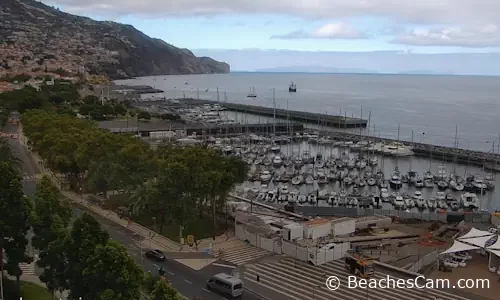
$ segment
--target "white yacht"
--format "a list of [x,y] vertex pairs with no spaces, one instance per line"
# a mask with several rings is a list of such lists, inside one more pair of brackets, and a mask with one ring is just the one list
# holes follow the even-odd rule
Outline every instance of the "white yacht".
[[314,178],[310,175],[308,175],[305,180],[306,184],[311,185],[314,183]]
[[284,184],[286,185],[283,185],[280,189],[280,193],[281,195],[285,195],[289,194],[288,185]]
[[299,185],[303,183],[304,179],[302,175],[298,175],[292,178],[292,185]]
[[404,145],[396,142],[385,146],[382,151],[384,154],[388,154],[388,155],[400,157],[407,156],[412,156],[414,153],[410,147]]
[[262,171],[260,177],[261,182],[268,182],[272,179],[272,175],[269,171],[265,170],[266,171]]
[[407,208],[411,208],[415,207],[415,202],[414,200],[410,198],[407,198],[403,201],[405,201],[405,205]]
[[380,191],[380,196],[383,202],[387,202],[389,197],[389,194],[387,189],[383,188]]
[[288,203],[293,203],[297,202],[298,195],[298,191],[290,191],[288,197]]
[[414,195],[413,196],[414,201],[415,199],[416,205],[417,207],[424,208],[427,206],[426,203],[426,202],[423,198],[422,193],[419,191],[415,191]]
[[405,204],[405,202],[402,196],[398,194],[399,195],[396,195],[394,199],[393,204],[396,208],[403,208]]
[[476,194],[467,192],[461,195],[461,199],[462,205],[466,208],[470,208],[474,209],[475,208],[479,208],[479,200]]
[[437,205],[437,200],[434,198],[429,198],[427,201],[427,205],[429,209],[436,209]]
[[459,183],[454,180],[450,180],[449,185],[450,188],[455,191],[463,191],[464,187],[465,186],[461,183]]
[[438,169],[437,172],[435,176],[435,180],[441,181],[439,180],[445,180],[447,177],[447,172],[445,167],[441,165],[437,167],[439,168]]
[[371,159],[370,157],[369,164],[373,166],[374,166],[378,164],[378,158],[376,157],[372,157]]
[[275,167],[279,167],[281,166],[283,162],[281,157],[279,156],[275,156],[273,160],[273,164]]

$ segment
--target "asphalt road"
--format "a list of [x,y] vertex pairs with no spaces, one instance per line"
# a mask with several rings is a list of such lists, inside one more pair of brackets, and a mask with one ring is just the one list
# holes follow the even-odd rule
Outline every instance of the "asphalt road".
[[[166,252],[167,261],[163,262],[157,262],[146,259],[142,253],[149,249],[141,249],[141,237],[121,226],[92,212],[82,205],[74,204],[75,216],[85,212],[91,213],[108,232],[111,238],[124,244],[130,256],[147,271],[157,275],[159,266],[163,266],[166,272],[166,276],[175,288],[183,295],[189,299],[197,296],[204,300],[221,300],[226,298],[209,291],[206,288],[206,281],[212,275],[223,272],[228,273],[231,269],[211,265],[199,271],[196,271],[167,257],[170,255]],[[32,176],[40,173],[40,171],[23,145],[16,139],[10,139],[11,143],[13,147],[22,161],[23,176]],[[24,191],[26,195],[31,196],[36,192],[36,180],[24,180],[23,185]],[[245,293],[242,299],[249,300],[263,300],[251,293]],[[17,127],[9,124],[4,128],[4,132],[11,133],[17,133]],[[41,271],[37,269],[37,274]]]

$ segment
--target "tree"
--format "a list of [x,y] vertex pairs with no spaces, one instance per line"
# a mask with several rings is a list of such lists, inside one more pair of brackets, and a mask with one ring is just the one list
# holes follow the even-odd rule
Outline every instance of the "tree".
[[0,252],[4,250],[7,258],[7,262],[5,268],[9,274],[16,277],[18,292],[17,298],[20,296],[20,278],[22,271],[19,266],[20,263],[29,263],[33,260],[26,254],[26,248],[28,241],[26,237],[30,226],[31,203],[28,198],[24,196],[22,189],[21,179],[17,170],[8,162],[2,161],[0,165]]
[[22,163],[19,157],[12,151],[12,147],[11,146],[6,138],[0,137],[0,162],[6,162],[10,164],[19,169],[20,169]]
[[119,103],[117,104],[115,104],[114,108],[114,112],[118,115],[125,116],[127,112],[127,108],[123,105]]
[[91,95],[86,95],[82,100],[84,104],[90,105],[100,103],[99,98],[97,96]]
[[106,245],[98,245],[93,254],[86,261],[86,266],[81,275],[80,280],[82,287],[80,296],[84,299],[104,299],[127,300],[134,300],[140,298],[140,288],[142,284],[144,274],[142,270],[128,254],[126,248],[122,245],[114,241],[109,240]]
[[184,299],[171,285],[167,280],[163,279],[164,280],[158,280],[155,285],[155,287],[151,294],[151,296],[152,300],[179,300]]
[[55,290],[61,292],[67,288],[68,288],[68,284],[66,276],[66,271],[68,268],[68,263],[66,258],[65,245],[65,240],[68,235],[68,230],[63,221],[58,215],[54,215],[50,230],[54,239],[48,243],[47,247],[42,250],[39,254],[39,259],[36,264],[44,270],[39,277],[41,281],[45,283],[49,291],[54,295]]
[[139,111],[137,115],[137,117],[138,119],[149,120],[151,119],[151,114],[149,112],[143,111]]
[[70,233],[65,242],[65,256],[68,262],[68,267],[66,275],[68,282],[68,287],[71,292],[69,297],[72,299],[78,299],[78,297],[82,297],[84,299],[98,299],[96,298],[87,298],[83,296],[88,292],[87,289],[87,283],[82,282],[82,275],[84,270],[88,268],[88,262],[94,255],[95,249],[100,245],[105,245],[109,239],[108,233],[102,230],[98,222],[93,217],[88,214],[84,214],[73,222]]

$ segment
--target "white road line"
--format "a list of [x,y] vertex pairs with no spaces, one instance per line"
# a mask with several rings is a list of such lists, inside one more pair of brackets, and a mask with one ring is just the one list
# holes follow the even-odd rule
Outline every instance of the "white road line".
[[184,281],[190,284],[192,284],[192,282],[190,282],[190,281],[185,279]]
[[210,291],[205,288],[202,289],[205,291],[211,293]]
[[159,266],[155,264],[152,264],[156,267],[159,268]]
[[173,276],[176,275],[172,272],[168,271],[166,272]]
[[232,269],[236,268],[236,266],[229,265],[216,263],[212,263],[212,265],[217,266],[229,268],[233,268]]

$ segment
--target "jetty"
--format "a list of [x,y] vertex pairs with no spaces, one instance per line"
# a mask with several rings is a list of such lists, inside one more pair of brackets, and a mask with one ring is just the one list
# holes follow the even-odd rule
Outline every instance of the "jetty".
[[250,114],[271,117],[275,117],[279,119],[287,119],[308,124],[319,124],[326,126],[340,128],[366,128],[368,121],[364,119],[318,113],[290,110],[280,109],[276,108],[243,104],[232,103],[201,99],[182,98],[184,99],[175,99],[190,105],[216,104],[230,111],[240,112]]
[[491,169],[495,171],[500,170],[500,155],[497,154],[471,150],[420,143],[384,138],[363,135],[359,134],[343,132],[322,131],[321,135],[329,136],[336,140],[347,140],[355,142],[358,142],[362,140],[367,140],[379,143],[393,143],[398,142],[406,146],[412,147],[413,151],[416,156],[426,157],[430,157],[451,162],[455,161],[462,164],[468,164],[483,167],[487,169]]

